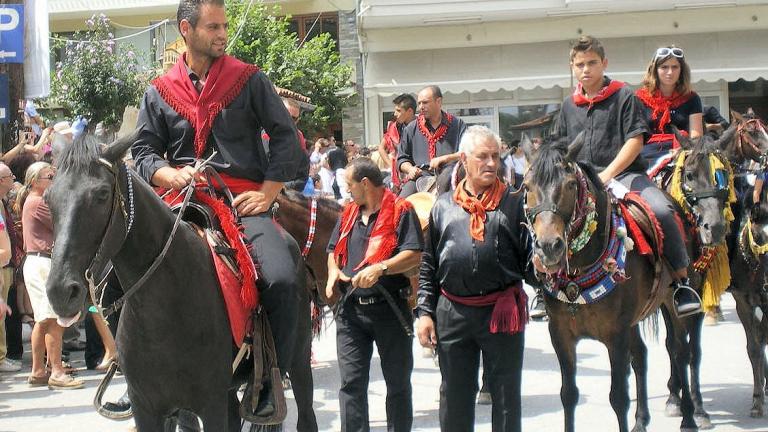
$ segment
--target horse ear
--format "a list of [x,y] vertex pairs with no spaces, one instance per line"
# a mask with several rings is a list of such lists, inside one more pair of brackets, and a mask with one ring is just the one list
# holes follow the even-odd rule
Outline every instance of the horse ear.
[[734,123],[732,123],[727,130],[726,129],[717,141],[718,147],[722,150],[726,150],[732,142],[736,133],[737,129],[737,125]]
[[733,123],[744,123],[745,121],[744,117],[739,113],[733,110],[730,110],[731,117]]
[[141,128],[136,128],[132,133],[116,140],[105,148],[102,153],[103,158],[111,162],[116,162],[122,159],[137,139]]
[[752,107],[749,107],[746,112],[746,115],[752,118],[754,118],[756,116],[754,111]]
[[529,164],[533,161],[538,150],[538,149],[534,148],[534,144],[526,134],[522,134],[522,136],[518,145],[523,151],[526,159]]
[[682,148],[686,150],[690,150],[693,146],[691,139],[687,136],[683,135],[677,127],[673,125],[670,125],[674,135]]
[[567,152],[565,159],[569,161],[575,162],[585,143],[585,132],[583,131],[578,134],[576,138],[568,145]]

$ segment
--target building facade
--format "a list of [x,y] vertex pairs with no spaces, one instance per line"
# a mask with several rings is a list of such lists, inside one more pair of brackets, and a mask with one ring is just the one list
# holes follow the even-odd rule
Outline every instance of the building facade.
[[726,116],[730,108],[742,111],[751,106],[765,119],[768,113],[768,55],[763,43],[768,35],[768,1],[716,0],[690,1],[662,0],[477,0],[360,0],[357,22],[361,49],[367,143],[378,143],[392,110],[391,98],[403,92],[414,93],[430,83],[442,87],[446,109],[471,124],[486,124],[508,141],[520,136],[520,124],[529,124],[557,110],[562,100],[571,93],[573,87],[568,56],[571,41],[582,35],[592,35],[601,39],[606,47],[610,77],[638,86],[656,48],[673,44],[682,48],[691,67],[693,84],[705,104],[717,107]]

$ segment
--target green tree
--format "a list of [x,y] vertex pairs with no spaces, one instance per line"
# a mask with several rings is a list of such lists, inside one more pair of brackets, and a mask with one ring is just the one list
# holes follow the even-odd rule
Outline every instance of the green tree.
[[289,16],[279,17],[280,10],[277,6],[269,8],[260,2],[253,2],[249,8],[249,2],[227,0],[227,13],[229,20],[230,54],[244,61],[259,66],[275,85],[298,92],[310,98],[317,109],[313,112],[303,114],[299,125],[300,129],[310,133],[324,131],[329,124],[341,122],[342,116],[342,109],[348,105],[349,97],[338,94],[350,85],[349,81],[352,71],[351,66],[341,63],[339,54],[335,46],[335,42],[327,32],[306,41],[300,47],[297,35],[289,29]]
[[141,66],[140,61],[130,45],[116,44],[108,18],[103,14],[99,14],[86,21],[87,30],[76,32],[69,42],[58,41],[53,48],[64,50],[63,61],[56,63],[51,82],[51,100],[65,109],[69,115],[76,115],[86,117],[92,126],[99,122],[103,122],[105,128],[112,129],[121,121],[125,107],[131,105],[137,106],[152,74],[147,68]]

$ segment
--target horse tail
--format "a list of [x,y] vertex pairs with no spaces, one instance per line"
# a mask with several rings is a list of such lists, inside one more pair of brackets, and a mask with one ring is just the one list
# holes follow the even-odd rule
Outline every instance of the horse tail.
[[659,313],[660,309],[657,308],[655,311],[650,313],[638,323],[640,329],[644,339],[653,341],[658,343],[659,337]]

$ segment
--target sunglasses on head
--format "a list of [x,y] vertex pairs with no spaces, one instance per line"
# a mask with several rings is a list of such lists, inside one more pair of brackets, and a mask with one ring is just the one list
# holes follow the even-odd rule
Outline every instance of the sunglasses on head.
[[667,57],[671,55],[678,58],[684,58],[684,51],[680,48],[671,48],[663,47],[656,50],[655,58],[663,58]]

